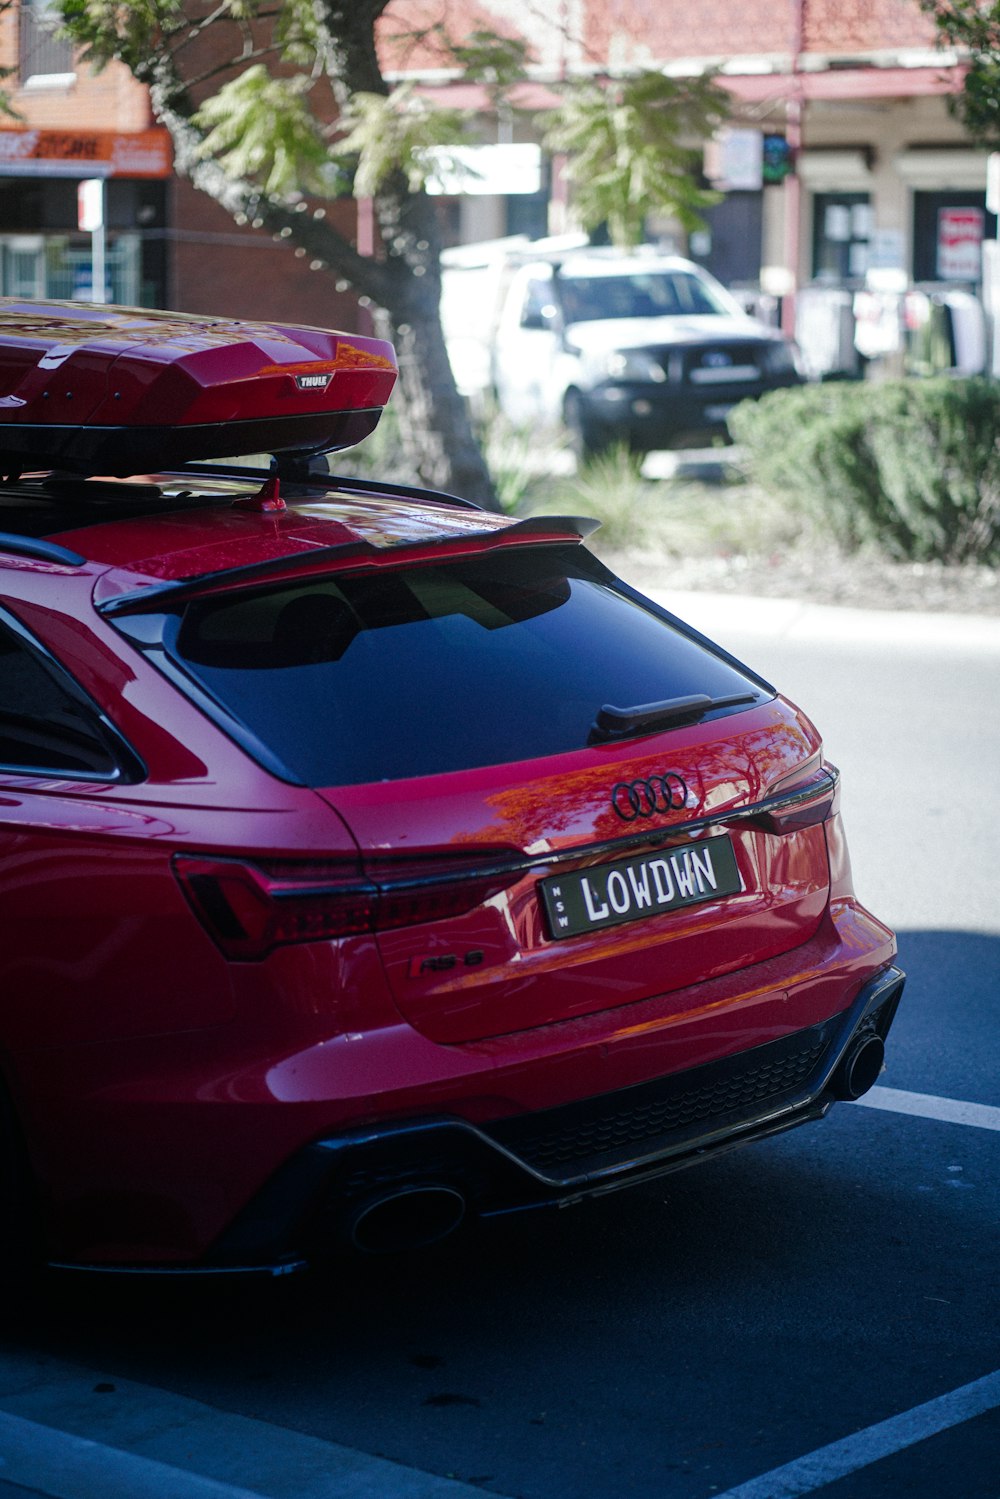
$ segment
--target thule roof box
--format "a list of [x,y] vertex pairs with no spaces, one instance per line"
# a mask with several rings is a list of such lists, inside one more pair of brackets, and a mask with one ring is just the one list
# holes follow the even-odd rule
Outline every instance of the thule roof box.
[[37,468],[121,476],[174,467],[193,461],[260,453],[308,455],[338,450],[358,442],[374,429],[395,382],[397,368],[392,345],[381,340],[319,329],[68,302],[37,303],[0,298],[0,474],[9,477]]

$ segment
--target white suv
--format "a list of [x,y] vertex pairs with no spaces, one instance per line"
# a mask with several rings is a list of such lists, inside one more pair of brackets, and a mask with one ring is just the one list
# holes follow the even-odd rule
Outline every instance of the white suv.
[[615,441],[624,441],[639,451],[669,446],[679,441],[725,435],[727,415],[738,402],[802,380],[796,347],[778,330],[748,316],[717,281],[696,264],[674,256],[591,250],[569,254],[562,261],[542,260],[522,265],[515,273],[503,299],[494,336],[492,379],[501,410],[515,422],[566,423],[581,454],[595,453]]

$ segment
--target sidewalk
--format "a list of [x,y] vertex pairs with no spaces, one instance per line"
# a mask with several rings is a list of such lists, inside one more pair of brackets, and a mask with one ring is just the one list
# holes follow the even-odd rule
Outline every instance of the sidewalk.
[[0,1351],[0,1499],[182,1499],[482,1499],[483,1490],[264,1421],[233,1414],[190,1398],[50,1358]]
[[709,637],[728,647],[745,637],[871,645],[894,651],[910,650],[993,654],[1000,653],[1000,617],[942,613],[859,609],[818,604],[798,599],[766,598],[724,593],[675,590],[666,585],[645,589],[648,596]]

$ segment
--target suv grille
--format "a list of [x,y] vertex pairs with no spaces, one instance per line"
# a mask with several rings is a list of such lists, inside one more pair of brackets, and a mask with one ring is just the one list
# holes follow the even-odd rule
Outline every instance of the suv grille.
[[759,346],[745,342],[733,344],[722,344],[693,350],[685,356],[685,379],[698,386],[726,385],[736,383],[749,383],[759,379],[761,352]]

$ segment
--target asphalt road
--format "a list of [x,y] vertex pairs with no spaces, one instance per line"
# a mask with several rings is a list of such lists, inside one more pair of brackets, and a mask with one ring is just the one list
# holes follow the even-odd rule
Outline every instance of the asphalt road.
[[[1000,846],[1000,624],[972,621],[953,633],[945,621],[726,605],[695,617],[813,713],[844,776],[844,804],[859,894],[897,929],[909,982],[874,1105],[838,1105],[825,1121],[638,1190],[573,1210],[491,1226],[434,1254],[358,1265],[327,1281],[158,1287],[79,1278],[50,1281],[33,1301],[8,1305],[7,1335],[0,1351],[0,1490],[102,1498],[231,1499],[237,1491],[310,1499],[363,1495],[386,1499],[459,1499],[478,1491],[528,1499],[784,1499],[817,1491],[832,1499],[997,1499],[1000,1494],[1000,1031],[1000,905],[995,853]],[[679,608],[696,616],[706,601],[690,599]]]

